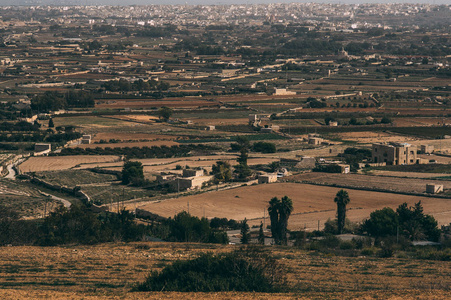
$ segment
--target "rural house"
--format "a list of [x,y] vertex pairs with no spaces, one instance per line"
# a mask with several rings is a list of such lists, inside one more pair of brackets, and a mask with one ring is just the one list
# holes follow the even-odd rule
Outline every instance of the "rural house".
[[372,159],[374,163],[380,163],[384,162],[388,165],[400,165],[417,164],[417,146],[405,143],[377,143],[372,145]]

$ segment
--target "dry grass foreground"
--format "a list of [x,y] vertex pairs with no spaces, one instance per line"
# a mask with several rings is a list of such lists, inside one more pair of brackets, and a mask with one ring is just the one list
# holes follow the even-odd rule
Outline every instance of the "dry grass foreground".
[[[239,220],[248,219],[250,225],[259,225],[265,210],[266,216],[266,224],[269,224],[267,209],[269,200],[273,197],[289,196],[293,201],[294,210],[289,220],[288,229],[297,230],[305,227],[310,230],[317,228],[319,219],[321,225],[330,218],[335,218],[336,206],[333,200],[340,188],[293,183],[275,183],[243,187],[194,195],[152,203],[142,206],[141,208],[165,217],[170,217],[184,210],[188,210],[188,202],[190,214],[200,217],[204,216],[208,218],[223,217]],[[357,222],[369,217],[372,211],[386,207],[396,208],[400,203],[407,202],[410,206],[421,200],[424,208],[425,213],[433,215],[438,221],[440,225],[448,224],[451,219],[451,201],[447,199],[442,199],[377,192],[347,189],[351,200],[348,207],[347,217],[351,220]]]
[[288,279],[295,291],[284,294],[271,294],[228,292],[220,293],[189,293],[159,292],[139,293],[130,291],[135,283],[144,279],[151,270],[159,270],[176,259],[190,259],[205,251],[220,252],[233,250],[235,246],[210,245],[206,244],[158,243],[143,242],[126,244],[105,244],[94,246],[40,247],[0,247],[0,299],[190,299],[376,299],[449,299],[451,295],[451,262],[416,260],[401,258],[384,259],[363,257],[338,257],[299,250],[294,248],[269,248],[288,271]]

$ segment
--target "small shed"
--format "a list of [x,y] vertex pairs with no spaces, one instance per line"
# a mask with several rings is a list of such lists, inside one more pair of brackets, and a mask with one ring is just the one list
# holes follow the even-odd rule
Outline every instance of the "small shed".
[[83,135],[81,140],[81,144],[90,144],[91,142],[91,135]]
[[321,144],[323,141],[323,139],[319,137],[309,137],[308,142],[308,144],[317,145],[321,145]]
[[421,151],[421,153],[428,154],[429,154],[434,152],[434,146],[432,145],[421,145],[420,149]]
[[258,177],[258,183],[260,184],[267,183],[271,183],[276,182],[278,178],[277,175],[278,174],[273,173],[272,174],[268,174],[260,175]]
[[204,170],[202,169],[198,170],[194,169],[183,169],[183,177],[196,177],[203,176],[204,174]]
[[213,125],[210,125],[206,126],[205,130],[210,131],[211,131],[215,130],[215,126]]
[[443,185],[435,184],[427,184],[426,187],[426,192],[432,194],[436,194],[442,192],[443,192]]

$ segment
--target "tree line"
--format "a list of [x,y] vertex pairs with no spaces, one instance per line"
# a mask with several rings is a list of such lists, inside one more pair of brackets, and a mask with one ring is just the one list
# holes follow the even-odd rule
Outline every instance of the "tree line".
[[57,110],[71,108],[81,108],[94,107],[95,102],[92,94],[88,92],[82,91],[69,91],[63,94],[61,93],[50,91],[48,91],[43,94],[38,95],[31,99],[31,108],[36,111],[43,112],[55,111]]
[[134,214],[126,210],[122,210],[117,213],[107,212],[94,212],[89,205],[84,204],[72,205],[70,209],[63,207],[58,208],[43,219],[33,220],[21,220],[19,213],[4,205],[0,204],[0,245],[31,245],[50,246],[68,244],[94,244],[107,242],[122,241],[126,242],[143,240],[151,236],[160,238],[167,241],[178,242],[228,243],[227,234],[221,228],[211,224],[206,218],[199,218],[191,215],[186,212],[180,212],[172,218],[165,219],[159,222],[153,222],[147,225],[137,223]]
[[135,158],[139,159],[146,158],[161,158],[182,157],[189,156],[191,151],[207,151],[216,150],[216,148],[212,146],[199,144],[182,144],[180,145],[167,146],[137,147],[113,147],[115,148],[107,147],[103,148],[99,147],[93,148],[65,148],[59,153],[55,153],[51,155],[63,156],[68,155],[124,155],[128,158]]

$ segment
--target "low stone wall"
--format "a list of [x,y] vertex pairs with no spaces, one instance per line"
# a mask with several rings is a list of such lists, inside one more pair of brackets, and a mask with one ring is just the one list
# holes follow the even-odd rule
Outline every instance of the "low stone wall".
[[66,186],[62,186],[55,184],[53,184],[39,178],[28,176],[30,175],[23,175],[21,176],[25,176],[29,178],[31,182],[45,187],[51,190],[67,193],[78,197],[87,202],[91,201],[90,197],[84,192],[82,190],[78,190],[75,188],[71,188]]

